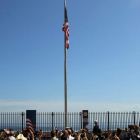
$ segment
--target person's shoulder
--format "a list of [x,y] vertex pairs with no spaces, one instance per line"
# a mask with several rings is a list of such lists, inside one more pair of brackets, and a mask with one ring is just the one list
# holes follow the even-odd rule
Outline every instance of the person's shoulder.
[[70,136],[70,139],[73,140],[75,138],[72,136]]
[[117,136],[121,139],[124,139],[124,135],[121,133]]
[[56,140],[58,138],[54,137],[52,138],[50,139],[52,140]]
[[26,140],[28,139],[24,137],[23,134],[19,134],[15,140],[20,140],[18,139]]
[[15,137],[11,136],[10,138],[11,140],[15,140]]

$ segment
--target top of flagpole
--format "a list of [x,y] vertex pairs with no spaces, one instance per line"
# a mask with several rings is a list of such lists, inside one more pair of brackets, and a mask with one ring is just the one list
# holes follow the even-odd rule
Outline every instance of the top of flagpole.
[[64,7],[66,7],[66,0],[64,0]]

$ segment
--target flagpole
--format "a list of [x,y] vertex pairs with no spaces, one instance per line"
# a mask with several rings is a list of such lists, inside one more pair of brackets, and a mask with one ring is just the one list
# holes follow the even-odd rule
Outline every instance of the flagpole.
[[[65,85],[64,83],[65,87],[64,85],[65,89],[65,102],[64,100],[65,106],[65,129],[67,126],[67,55],[66,42],[66,28],[65,26],[64,39],[64,77]],[[64,21],[65,19],[65,14],[66,0],[64,0]]]

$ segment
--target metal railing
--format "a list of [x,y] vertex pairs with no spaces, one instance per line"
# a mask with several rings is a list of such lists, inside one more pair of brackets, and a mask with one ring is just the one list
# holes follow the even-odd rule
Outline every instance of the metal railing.
[[[118,127],[120,127],[123,129],[127,128],[129,124],[140,124],[140,112],[89,112],[88,116],[88,126],[89,130],[92,130],[94,125],[94,120],[98,120],[99,127],[103,130],[109,131],[110,130],[114,130]],[[64,130],[64,116],[65,114],[61,112],[37,112],[36,117],[36,129],[42,129],[43,132],[51,131],[52,130],[56,127],[60,130]],[[9,129],[11,128],[15,130],[13,131],[22,131],[23,128],[26,128],[26,113],[24,112],[12,112],[10,113],[6,112],[2,112],[4,113],[0,113],[0,129]],[[77,131],[82,128],[83,128],[83,116],[82,112],[69,112],[67,115],[67,122],[69,127],[73,127],[74,130]]]
[[[39,113],[41,112],[37,113],[36,126],[37,129],[41,128],[43,132],[44,131],[49,131],[54,129],[54,127],[56,127],[60,130],[64,130],[64,123],[65,125],[64,118],[65,114],[63,113],[58,112],[54,113],[56,112],[48,113]],[[76,113],[71,112],[67,114],[67,122],[68,126],[72,127],[76,130],[78,130],[82,128],[82,113]]]
[[25,117],[25,113],[23,112],[2,112],[4,113],[0,113],[0,129],[7,129],[22,130],[24,127],[25,129],[26,122]]

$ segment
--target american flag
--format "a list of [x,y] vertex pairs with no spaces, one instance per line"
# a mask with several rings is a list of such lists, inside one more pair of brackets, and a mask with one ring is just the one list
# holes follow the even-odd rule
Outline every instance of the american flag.
[[[26,118],[26,128],[29,129],[34,133],[36,132],[36,124],[31,122],[30,118]],[[31,135],[32,134],[28,133],[27,138],[29,140],[31,139]]]
[[68,40],[69,34],[69,24],[68,23],[67,10],[65,6],[65,18],[62,30],[64,31],[66,36],[65,35],[66,46],[67,50],[69,47],[69,38]]
[[[29,129],[34,133],[36,132],[36,110],[26,110],[26,128]],[[30,140],[31,135],[32,134],[28,133],[27,139]]]
[[31,118],[26,118],[26,125],[27,129],[30,129],[34,134],[36,130],[36,124],[32,123],[30,119]]

